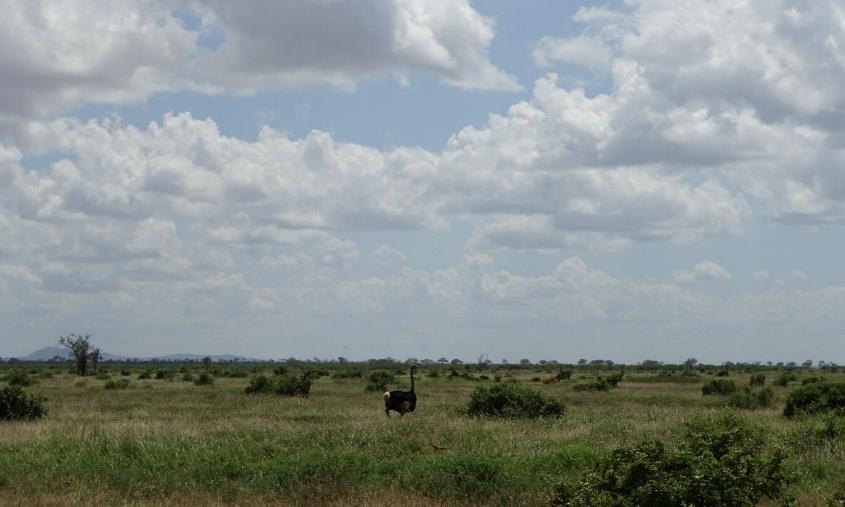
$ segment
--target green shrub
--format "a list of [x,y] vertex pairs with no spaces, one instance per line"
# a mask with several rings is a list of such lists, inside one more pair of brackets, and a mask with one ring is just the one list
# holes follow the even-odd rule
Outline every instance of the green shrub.
[[273,374],[277,376],[285,375],[288,373],[288,369],[284,366],[278,365],[280,366],[275,366],[273,369]]
[[789,382],[797,380],[797,376],[792,372],[782,372],[773,383],[777,386],[782,387],[788,386]]
[[826,380],[824,377],[818,377],[813,376],[802,379],[801,384],[804,385],[815,383],[822,382]]
[[98,380],[105,381],[110,379],[111,378],[110,374],[106,371],[100,371],[96,373],[95,378]]
[[4,380],[11,386],[16,386],[25,387],[33,385],[37,382],[34,379],[30,378],[26,372],[22,370],[13,370],[4,377]]
[[764,429],[732,414],[696,419],[687,425],[683,441],[677,450],[668,448],[660,441],[648,441],[616,450],[598,465],[589,469],[578,485],[558,485],[552,504],[574,506],[630,506],[653,505],[657,506],[710,505],[753,506],[765,497],[774,500],[782,499],[793,477],[786,472],[783,465],[786,456],[783,448],[770,446]]
[[199,374],[194,381],[194,384],[198,386],[208,386],[214,384],[214,379],[212,375],[204,371]]
[[382,392],[387,390],[389,384],[395,383],[395,375],[391,371],[385,370],[374,370],[368,374],[368,383],[366,390],[370,392]]
[[737,389],[735,382],[733,380],[721,379],[714,379],[705,383],[702,387],[702,392],[704,396],[713,395],[729,395],[734,393]]
[[573,388],[574,391],[608,391],[611,387],[608,383],[601,381],[597,380],[592,382],[584,383],[579,383],[574,385]]
[[727,377],[731,375],[727,369],[721,369],[723,370],[719,370],[716,374],[717,377]]
[[40,418],[46,415],[46,410],[43,404],[46,400],[40,397],[31,397],[26,394],[20,386],[15,385],[0,389],[0,421],[21,420],[32,420]]
[[561,367],[555,377],[558,380],[567,380],[571,378],[572,376],[572,370],[563,370]]
[[172,380],[175,378],[176,372],[172,370],[166,370],[162,369],[156,371],[155,378],[157,380]]
[[540,392],[523,385],[506,383],[507,384],[495,384],[490,387],[477,387],[471,395],[467,411],[468,415],[514,418],[558,417],[564,415],[565,409],[561,402]]
[[130,382],[128,379],[122,378],[121,379],[109,380],[104,384],[104,388],[108,390],[117,390],[129,388]]
[[238,368],[225,372],[224,377],[229,378],[248,378],[248,373],[245,369]]
[[192,372],[188,371],[182,375],[182,381],[187,382],[192,382],[196,379],[195,378]]
[[762,386],[765,384],[766,376],[761,373],[757,373],[759,374],[754,374],[750,376],[749,385],[752,386]]
[[770,406],[774,398],[774,392],[769,386],[756,391],[751,390],[749,386],[744,386],[743,389],[731,394],[728,403],[729,407],[744,409],[753,409],[764,408]]
[[123,376],[130,376],[131,374],[130,370],[125,368],[120,370],[120,375]]
[[802,414],[813,414],[821,412],[832,412],[845,415],[845,382],[819,382],[801,386],[792,391],[787,398],[784,410],[784,416],[791,417]]
[[144,371],[139,375],[138,379],[141,380],[151,379],[151,372],[149,371]]
[[841,440],[845,440],[845,417],[829,414],[824,417],[819,419],[811,419],[805,424],[790,432],[788,439],[792,446],[800,451],[807,451],[814,448],[822,446],[827,447],[833,442]]
[[306,397],[309,395],[313,376],[310,372],[304,372],[297,377],[290,375],[281,376],[274,378],[274,390],[277,394],[285,396],[299,396]]
[[273,386],[270,378],[265,375],[258,375],[251,378],[249,385],[244,389],[247,394],[263,393],[272,391]]

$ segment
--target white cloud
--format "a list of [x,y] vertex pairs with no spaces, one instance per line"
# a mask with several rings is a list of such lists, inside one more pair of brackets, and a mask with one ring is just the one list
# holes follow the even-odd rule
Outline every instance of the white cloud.
[[542,67],[550,67],[556,62],[579,65],[594,70],[606,70],[611,60],[611,51],[603,42],[594,38],[582,36],[568,39],[545,37],[539,41],[532,54],[535,65]]
[[703,261],[698,263],[690,270],[675,270],[672,275],[674,280],[678,282],[705,281],[727,281],[732,279],[732,275],[723,266],[711,261]]
[[[4,6],[0,29],[0,121],[12,121],[69,110],[86,103],[124,103],[141,101],[154,92],[173,90],[196,90],[214,93],[253,93],[260,90],[329,84],[350,89],[359,79],[395,76],[405,79],[409,73],[431,73],[450,85],[470,89],[515,91],[521,87],[514,77],[495,67],[486,54],[494,34],[493,21],[480,15],[467,1],[391,0],[280,2],[271,1],[253,2],[249,8],[215,0],[188,2],[122,0],[106,3],[84,0],[66,2],[14,1]],[[198,18],[199,29],[192,29],[175,15],[176,10]]]

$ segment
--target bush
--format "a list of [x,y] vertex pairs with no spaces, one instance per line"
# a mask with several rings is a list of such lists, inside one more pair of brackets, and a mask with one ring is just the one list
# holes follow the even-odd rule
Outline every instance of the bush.
[[102,380],[103,381],[108,380],[111,378],[110,374],[106,371],[101,371],[96,374],[95,378],[98,380]]
[[558,380],[567,380],[571,378],[572,376],[572,370],[563,370],[561,367],[555,377]]
[[573,391],[608,391],[611,386],[605,382],[601,381],[594,381],[592,382],[575,384],[573,387]]
[[285,396],[298,396],[307,397],[310,392],[313,374],[309,372],[305,372],[298,376],[288,375],[275,376],[271,379],[265,375],[257,375],[251,378],[249,384],[245,389],[246,394],[270,393],[274,393]]
[[158,370],[155,375],[155,380],[171,380],[175,378],[176,372],[172,370]]
[[192,382],[196,379],[195,378],[192,372],[188,371],[182,375],[182,381],[187,382]]
[[821,412],[833,412],[839,414],[845,414],[845,382],[820,382],[804,385],[795,389],[788,395],[783,414],[788,417],[803,414],[813,414]]
[[686,505],[713,505],[754,506],[764,497],[774,500],[783,499],[786,487],[794,480],[784,469],[785,452],[781,447],[769,447],[766,430],[735,415],[724,414],[714,417],[697,419],[687,425],[683,442],[677,450],[667,448],[660,441],[645,441],[630,447],[617,449],[598,465],[589,469],[578,486],[560,485],[556,488],[553,505],[585,506],[600,505],[625,506],[654,505],[663,506]]
[[270,392],[272,389],[272,383],[270,378],[264,375],[258,375],[251,378],[249,385],[245,389],[246,394],[253,394],[257,393]]
[[195,385],[200,386],[206,386],[214,384],[214,378],[207,372],[201,372],[194,381]]
[[802,379],[801,384],[804,385],[822,382],[826,380],[824,377],[819,377],[811,376],[813,377],[809,377]]
[[114,390],[125,389],[129,387],[130,383],[129,379],[121,378],[122,379],[109,380],[104,384],[104,388],[108,390]]
[[766,378],[764,374],[760,373],[759,374],[755,374],[751,375],[749,382],[750,387],[751,386],[763,386],[765,383]]
[[762,408],[770,406],[774,396],[774,392],[769,386],[756,391],[751,390],[749,386],[744,386],[742,390],[734,393],[729,397],[728,404],[730,407],[744,409],[753,409]]
[[777,386],[782,387],[788,386],[789,382],[797,380],[797,376],[792,372],[782,372],[773,383]]
[[304,372],[298,377],[290,375],[282,376],[276,378],[274,384],[274,391],[278,394],[285,396],[299,396],[306,397],[309,395],[312,382],[311,378],[313,375],[308,372]]
[[145,371],[141,373],[138,378],[139,380],[143,380],[150,379],[151,377],[151,372],[149,371]]
[[526,386],[509,384],[495,384],[490,387],[477,387],[471,395],[467,411],[468,415],[514,418],[558,417],[564,415],[565,409],[561,402]]
[[120,371],[120,375],[123,376],[130,376],[131,374],[130,370],[126,369],[121,369]]
[[288,373],[288,369],[284,366],[278,365],[280,366],[275,366],[273,369],[273,374],[277,376],[280,376],[285,375]]
[[10,421],[11,420],[32,420],[40,418],[46,415],[46,410],[43,404],[46,400],[39,397],[30,397],[24,392],[20,386],[16,385],[0,389],[0,420]]
[[388,385],[395,382],[395,374],[387,370],[376,370],[371,372],[368,377],[368,383],[366,390],[370,392],[382,392],[387,390]]
[[718,377],[728,377],[730,374],[728,370],[726,369],[721,369],[723,370],[719,370],[716,375]]
[[36,383],[36,381],[30,378],[26,372],[22,370],[14,370],[7,374],[3,379],[11,386],[16,386],[25,387],[30,386]]
[[704,396],[713,395],[729,395],[734,393],[737,389],[735,382],[733,380],[721,379],[714,379],[707,382],[702,386],[702,392]]

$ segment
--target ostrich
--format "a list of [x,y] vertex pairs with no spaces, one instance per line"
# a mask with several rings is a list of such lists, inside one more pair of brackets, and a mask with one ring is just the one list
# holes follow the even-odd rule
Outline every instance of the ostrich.
[[410,367],[411,387],[410,391],[403,391],[397,390],[385,392],[383,396],[385,404],[385,414],[390,418],[390,410],[397,411],[402,416],[409,412],[413,412],[416,406],[417,398],[414,387],[414,372],[417,368],[416,364]]

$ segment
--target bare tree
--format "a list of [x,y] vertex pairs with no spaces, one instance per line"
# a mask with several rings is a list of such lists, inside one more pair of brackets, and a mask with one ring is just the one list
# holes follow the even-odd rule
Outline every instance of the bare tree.
[[88,355],[88,359],[91,366],[92,373],[96,373],[99,362],[102,357],[100,349],[97,347],[92,350]]
[[[83,376],[87,375],[91,349],[90,334],[83,335],[72,333],[70,335],[60,337],[59,342],[60,345],[68,348],[76,362],[76,370],[78,375]],[[97,353],[99,356],[99,351],[97,348]]]

